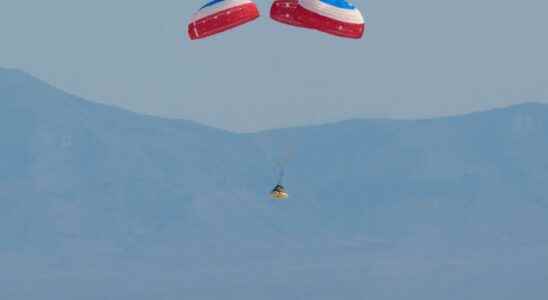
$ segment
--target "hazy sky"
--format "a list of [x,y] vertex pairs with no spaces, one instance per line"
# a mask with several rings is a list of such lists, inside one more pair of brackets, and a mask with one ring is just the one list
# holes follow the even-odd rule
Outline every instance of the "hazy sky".
[[450,1],[428,0],[357,0],[353,2],[363,11],[369,29],[363,40],[346,40],[307,30],[294,28],[274,22],[268,17],[271,1],[257,1],[263,17],[245,26],[210,39],[190,42],[185,34],[190,15],[206,0],[131,1],[127,0],[48,0],[0,0],[0,67],[20,68],[69,92],[97,101],[109,103],[143,113],[196,120],[202,123],[233,130],[253,130],[324,122],[359,117],[411,118],[460,113],[527,101],[548,102],[548,3],[544,0],[470,0]]

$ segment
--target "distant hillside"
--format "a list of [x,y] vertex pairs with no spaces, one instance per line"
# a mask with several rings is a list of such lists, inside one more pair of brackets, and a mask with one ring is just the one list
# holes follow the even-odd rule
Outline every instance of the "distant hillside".
[[[531,103],[454,117],[411,121],[385,120],[354,120],[326,125],[273,130],[249,134],[237,134],[186,121],[145,116],[87,101],[65,93],[20,71],[0,69],[0,266],[0,299],[217,299],[221,296],[236,299],[364,299],[511,299],[548,293],[548,237],[548,105]],[[291,198],[277,204],[266,195],[277,179],[276,161],[291,153],[284,180]],[[62,291],[66,298],[55,297]]]

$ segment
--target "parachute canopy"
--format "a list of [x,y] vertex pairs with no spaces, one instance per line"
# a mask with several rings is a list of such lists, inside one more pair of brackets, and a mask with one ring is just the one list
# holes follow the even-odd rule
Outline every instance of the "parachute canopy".
[[362,37],[365,30],[365,25],[363,17],[360,11],[353,5],[344,0],[275,0],[271,8],[271,18],[282,23],[294,26],[314,29],[326,33],[342,37],[358,39]]
[[301,22],[297,19],[296,11],[298,4],[299,0],[275,0],[271,6],[270,15],[272,19],[282,23],[294,26],[308,28],[312,28]]
[[188,26],[188,32],[190,39],[194,40],[203,38],[220,33],[252,21],[259,17],[260,14],[255,4],[250,0],[212,0],[203,6],[193,15],[190,23]]

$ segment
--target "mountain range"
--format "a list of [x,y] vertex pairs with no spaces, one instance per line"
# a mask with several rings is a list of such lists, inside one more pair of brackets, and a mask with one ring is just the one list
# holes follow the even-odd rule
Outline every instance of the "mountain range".
[[[184,120],[159,118],[88,101],[67,93],[18,70],[0,69],[0,298],[7,299],[277,299],[283,297],[291,299],[544,299],[548,294],[548,148],[548,104],[528,103],[452,117],[416,120],[358,119],[322,125],[279,129],[250,133],[235,133]],[[277,183],[281,164],[284,168],[283,182],[291,197],[284,201],[272,201],[267,193]]]

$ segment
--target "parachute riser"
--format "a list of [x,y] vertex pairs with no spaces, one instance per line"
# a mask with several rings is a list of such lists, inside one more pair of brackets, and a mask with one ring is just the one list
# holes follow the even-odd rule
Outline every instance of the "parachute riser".
[[280,171],[277,184],[280,185],[282,185],[283,180],[285,173],[285,168],[284,170],[283,165],[280,170]]

